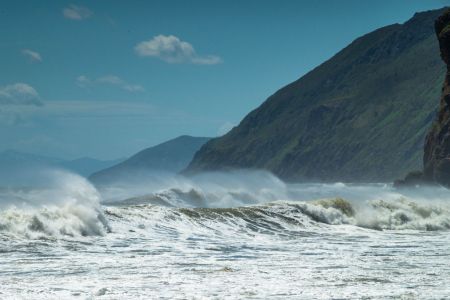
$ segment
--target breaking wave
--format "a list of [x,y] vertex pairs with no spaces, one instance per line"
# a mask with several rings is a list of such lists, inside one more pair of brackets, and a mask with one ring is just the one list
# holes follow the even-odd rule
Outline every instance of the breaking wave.
[[[180,226],[208,224],[208,227],[221,227],[225,223],[257,229],[260,224],[262,230],[269,228],[269,224],[275,228],[293,229],[296,225],[300,228],[328,225],[348,225],[377,230],[450,230],[450,191],[444,188],[437,187],[398,191],[388,184],[375,184],[355,185],[339,183],[329,184],[286,184],[268,172],[230,172],[204,174],[200,177],[191,179],[183,178],[172,178],[159,189],[155,185],[151,187],[152,192],[147,192],[139,186],[130,188],[135,193],[140,192],[122,200],[107,201],[107,213],[116,216],[126,211],[145,211],[145,214],[165,224],[168,219],[176,222]],[[116,189],[114,194],[127,195],[124,191],[118,193]],[[170,221],[167,226],[171,226]]]
[[301,232],[320,233],[340,225],[375,230],[403,230],[434,231],[450,229],[450,192],[442,188],[435,188],[400,192],[385,184],[347,185],[342,183],[328,184],[286,184],[267,172],[219,174],[209,174],[194,178],[173,177],[169,179],[159,178],[159,182],[149,182],[142,185],[113,186],[99,191],[85,179],[76,175],[60,171],[46,171],[38,175],[45,184],[21,189],[0,189],[0,236],[35,239],[101,236],[111,232],[141,232],[147,235],[161,231],[181,234],[185,230],[215,234],[248,234],[263,233],[291,235]]
[[244,233],[249,234],[260,233],[287,234],[297,231],[303,231],[323,233],[326,228],[331,228],[335,225],[348,225],[375,230],[412,230],[427,231],[446,230],[450,229],[450,210],[448,206],[438,205],[420,204],[403,199],[396,201],[389,201],[381,200],[368,202],[363,205],[355,205],[341,198],[335,198],[308,202],[278,201],[260,205],[226,208],[178,208],[145,204],[121,207],[107,207],[105,212],[108,217],[134,226],[141,229],[158,228],[165,228],[171,231],[177,231],[190,229],[196,231],[210,230],[214,233],[224,234],[229,233]]
[[356,206],[356,208],[349,202],[338,197],[337,199],[323,200],[311,203],[305,203],[301,205],[304,213],[316,221],[333,225],[346,224],[378,230],[403,230],[407,229],[432,231],[437,230],[446,230],[450,229],[450,208],[448,205],[427,203],[428,204],[420,204],[404,198],[396,200],[379,200],[369,201]]
[[67,172],[52,170],[36,173],[46,185],[29,187],[20,189],[6,189],[0,190],[0,234],[10,236],[38,239],[64,236],[69,237],[103,235],[109,230],[109,226],[103,214],[100,204],[100,196],[94,187],[82,177]]

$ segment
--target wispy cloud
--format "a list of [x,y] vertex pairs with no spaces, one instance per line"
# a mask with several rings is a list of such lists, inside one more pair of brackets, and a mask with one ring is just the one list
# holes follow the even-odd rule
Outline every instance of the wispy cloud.
[[25,124],[24,112],[39,110],[43,108],[43,103],[40,99],[38,92],[30,85],[23,83],[17,83],[4,86],[0,86],[0,124],[5,125],[12,125]]
[[132,92],[142,92],[145,90],[142,86],[135,84],[130,84],[117,76],[113,75],[109,75],[101,77],[96,80],[101,83],[109,84],[118,86],[123,89]]
[[39,111],[35,110],[34,113],[48,116],[75,117],[90,117],[94,118],[105,117],[138,117],[149,116],[155,112],[155,108],[152,104],[141,102],[119,101],[87,101],[81,100],[79,101],[47,101],[45,108]]
[[[59,100],[57,101],[46,101],[45,106],[39,107],[34,106],[12,107],[8,110],[3,110],[4,116],[7,112],[11,117],[13,113],[25,120],[33,118],[85,118],[126,117],[143,117],[153,115],[155,115],[156,108],[151,103],[123,101],[91,101],[83,100],[75,101]],[[2,110],[0,110],[0,116],[2,116]]]
[[138,55],[144,57],[155,57],[169,63],[187,63],[205,65],[212,65],[222,63],[222,59],[218,56],[214,55],[198,55],[193,47],[190,43],[181,40],[177,37],[172,35],[167,36],[163,35],[154,36],[151,40],[141,42],[135,46],[135,50]]
[[83,88],[101,84],[116,86],[124,90],[131,92],[143,92],[146,90],[141,85],[135,84],[131,84],[119,77],[115,75],[108,75],[96,78],[97,79],[91,79],[85,75],[79,75],[76,80],[78,85]]
[[4,86],[0,86],[0,105],[4,106],[5,105],[11,106],[12,105],[25,105],[42,106],[43,104],[40,99],[38,92],[31,86],[27,84],[23,83],[17,83]]
[[40,54],[40,53],[37,52],[29,49],[22,49],[21,51],[22,55],[23,55],[29,59],[31,63],[32,62],[42,62],[42,58]]
[[63,12],[64,17],[72,20],[76,20],[78,21],[89,18],[93,15],[93,12],[89,9],[87,7],[79,6],[72,4],[67,7],[64,8],[62,12]]
[[86,101],[88,100],[72,101],[61,100],[57,101],[46,101],[44,106],[36,106],[32,105],[22,106],[0,106],[0,124],[12,126],[21,126],[32,127],[36,120],[76,119],[123,118],[146,118],[151,117],[156,118],[160,117],[155,107],[151,103],[123,101]]

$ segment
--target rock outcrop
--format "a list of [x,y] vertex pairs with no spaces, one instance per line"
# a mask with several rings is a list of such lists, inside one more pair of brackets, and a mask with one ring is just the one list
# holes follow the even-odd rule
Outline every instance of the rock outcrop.
[[435,22],[435,30],[439,43],[441,57],[446,65],[446,73],[441,96],[438,114],[426,138],[424,152],[424,179],[428,181],[438,183],[446,186],[450,186],[450,10],[446,10]]

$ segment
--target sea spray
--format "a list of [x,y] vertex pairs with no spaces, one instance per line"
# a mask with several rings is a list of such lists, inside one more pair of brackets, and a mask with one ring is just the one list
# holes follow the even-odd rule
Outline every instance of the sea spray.
[[[55,180],[51,186],[5,192],[1,194],[15,195],[14,206],[3,204],[2,209],[18,210],[13,220],[25,219],[16,228],[23,226],[25,233],[13,234],[9,231],[0,231],[0,251],[2,270],[0,294],[3,298],[87,298],[91,297],[124,298],[158,298],[162,294],[171,299],[216,297],[233,299],[248,298],[316,299],[335,298],[401,299],[405,298],[444,299],[449,293],[449,232],[447,227],[449,191],[443,189],[398,191],[385,184],[354,185],[348,184],[278,184],[276,178],[272,181],[248,173],[244,176],[228,179],[226,174],[213,178],[215,184],[208,184],[195,178],[184,179],[180,176],[170,184],[150,181],[134,188],[115,187],[122,192],[105,202],[91,186],[77,179],[58,176],[62,181]],[[104,216],[113,229],[111,233],[92,237],[77,237],[84,234],[104,234],[107,230],[97,216]],[[60,213],[54,217],[46,210],[53,206]],[[77,219],[88,216],[94,225],[85,220],[78,223]],[[70,224],[63,231],[59,220]],[[28,217],[26,207],[38,218]],[[34,235],[46,239],[36,241]],[[104,214],[97,214],[100,208]]]
[[[336,225],[348,225],[379,230],[446,230],[450,228],[450,209],[449,205],[450,193],[447,189],[437,187],[398,191],[388,184],[372,184],[360,185],[339,183],[329,184],[285,184],[269,173],[257,171],[231,172],[204,174],[200,176],[189,178],[178,177],[171,181],[175,186],[166,183],[160,187],[153,185],[150,189],[140,186],[131,188],[131,194],[139,190],[143,195],[107,203],[108,205],[123,206],[138,206],[144,211],[150,206],[164,206],[169,208],[164,211],[179,223],[186,222],[186,226],[207,220],[209,227],[223,226],[222,222],[226,222],[256,228],[263,223],[265,229],[270,222],[274,227],[282,228],[286,220],[293,220],[302,226],[315,226],[319,224]],[[188,219],[180,221],[180,214]],[[123,188],[122,195],[126,195],[127,191]]]
[[204,173],[189,177],[177,175],[169,175],[165,173],[150,173],[135,181],[116,182],[110,186],[103,186],[99,188],[105,203],[140,204],[162,202],[170,206],[193,207],[234,207],[269,202],[289,198],[287,185],[271,173],[264,171],[242,171],[216,172]]
[[80,176],[59,170],[46,170],[35,173],[41,178],[38,186],[19,189],[5,189],[0,191],[0,230],[2,234],[28,238],[43,238],[47,237],[103,235],[110,230],[109,226],[100,206],[100,195],[90,183]]

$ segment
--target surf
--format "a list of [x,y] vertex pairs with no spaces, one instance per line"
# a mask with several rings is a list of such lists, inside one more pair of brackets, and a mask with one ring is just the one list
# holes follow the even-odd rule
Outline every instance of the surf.
[[42,170],[37,174],[44,185],[38,184],[24,188],[9,188],[0,190],[0,233],[11,237],[36,239],[45,238],[76,237],[99,235],[105,235],[110,229],[100,204],[101,197],[95,188],[87,180],[80,176],[60,170]]

